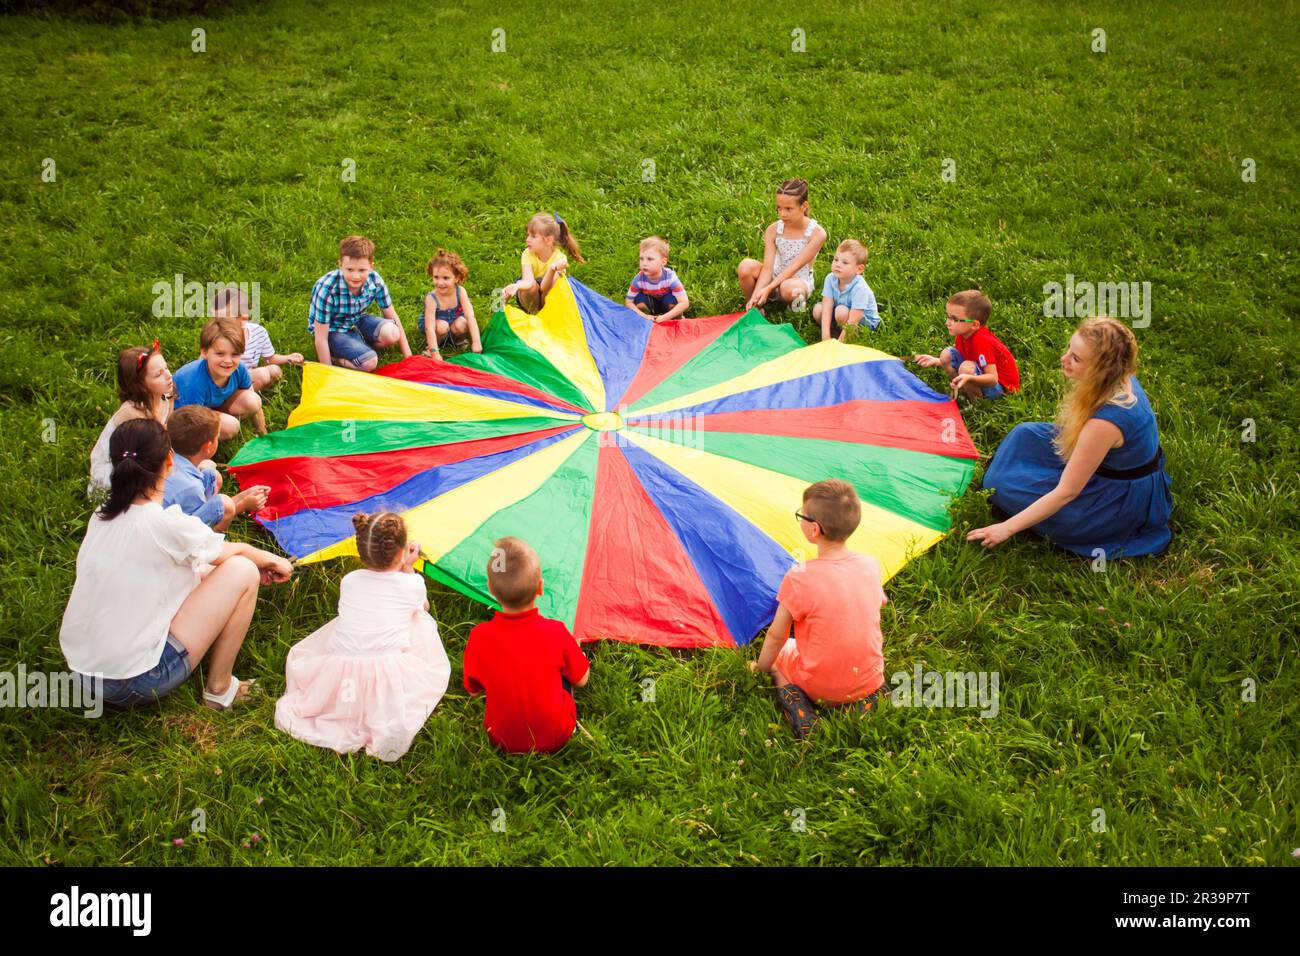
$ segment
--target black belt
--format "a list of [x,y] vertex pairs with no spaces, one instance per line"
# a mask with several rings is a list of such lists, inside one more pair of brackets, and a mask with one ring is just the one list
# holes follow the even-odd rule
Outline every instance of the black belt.
[[1099,466],[1096,470],[1096,474],[1109,479],[1118,480],[1135,480],[1146,476],[1157,471],[1162,467],[1164,460],[1163,449],[1159,445],[1155,456],[1146,464],[1130,469],[1114,469],[1103,466]]

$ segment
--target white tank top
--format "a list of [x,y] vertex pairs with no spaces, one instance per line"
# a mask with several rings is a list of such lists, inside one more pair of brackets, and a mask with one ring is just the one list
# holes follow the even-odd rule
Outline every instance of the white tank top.
[[[798,255],[804,251],[814,231],[818,226],[816,220],[810,218],[801,238],[787,238],[784,234],[784,220],[778,220],[776,224],[776,260],[773,267],[773,277],[778,276]],[[813,274],[812,263],[808,262],[798,271],[795,277],[803,279],[808,283],[809,289],[813,289]]]

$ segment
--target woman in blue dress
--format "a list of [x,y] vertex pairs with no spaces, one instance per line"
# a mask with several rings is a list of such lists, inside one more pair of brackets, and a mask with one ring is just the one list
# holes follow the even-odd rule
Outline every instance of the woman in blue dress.
[[1016,426],[999,447],[984,476],[984,487],[995,489],[990,499],[995,510],[1010,516],[1001,522],[971,531],[967,538],[991,548],[1024,529],[1045,536],[1052,543],[1081,556],[1111,559],[1164,552],[1170,542],[1171,490],[1153,410],[1137,378],[1137,342],[1128,326],[1110,317],[1085,320],[1073,335],[1061,361],[1062,372],[1070,382],[1054,423],[1030,422]]

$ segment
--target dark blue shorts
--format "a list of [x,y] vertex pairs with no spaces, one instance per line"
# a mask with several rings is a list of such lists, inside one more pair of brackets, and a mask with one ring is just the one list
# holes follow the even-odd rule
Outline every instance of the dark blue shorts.
[[[943,351],[949,360],[947,366],[954,376],[958,373],[962,359],[960,354],[955,347],[950,346]],[[1005,394],[1005,389],[999,382],[993,385],[982,387],[983,396],[988,399],[996,399]],[[978,374],[984,374],[984,367],[978,367]]]
[[644,310],[652,316],[664,315],[679,303],[676,298],[670,291],[659,296],[654,296],[644,292],[639,292],[631,299],[635,303],[641,305]]
[[365,314],[358,317],[354,328],[344,332],[331,331],[328,335],[328,343],[332,359],[343,358],[358,366],[362,365],[372,357],[377,357],[374,347],[380,329],[384,323],[391,321],[385,317]]

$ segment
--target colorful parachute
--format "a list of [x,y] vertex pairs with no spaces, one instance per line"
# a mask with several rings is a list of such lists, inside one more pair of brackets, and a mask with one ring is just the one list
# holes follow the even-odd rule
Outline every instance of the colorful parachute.
[[485,571],[495,538],[515,534],[537,547],[545,576],[541,613],[564,620],[581,641],[609,639],[678,647],[745,644],[772,620],[779,581],[797,559],[814,556],[793,515],[809,482],[836,476],[855,485],[863,501],[862,522],[848,546],[879,558],[888,577],[943,536],[949,527],[948,506],[968,486],[977,454],[954,402],[924,385],[896,359],[878,350],[830,342],[807,346],[790,326],[769,324],[758,312],[656,324],[570,280],[560,280],[536,317],[509,306],[486,327],[483,355],[463,355],[442,363],[417,356],[369,374],[315,364],[304,365],[303,396],[286,429],[246,443],[230,467],[242,485],[269,484],[270,500],[257,517],[288,553],[306,562],[356,553],[351,518],[356,511],[402,511],[430,577],[490,605]]

